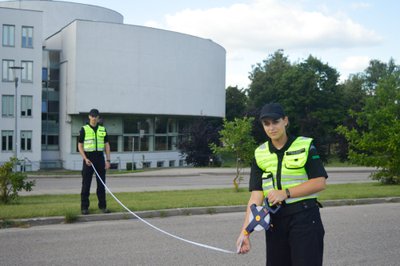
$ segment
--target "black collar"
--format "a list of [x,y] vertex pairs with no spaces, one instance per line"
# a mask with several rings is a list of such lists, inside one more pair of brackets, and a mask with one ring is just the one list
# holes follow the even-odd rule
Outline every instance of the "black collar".
[[288,139],[284,146],[280,149],[277,149],[272,143],[272,141],[268,141],[269,149],[271,153],[276,153],[285,152],[291,145],[296,138],[297,137],[291,136],[293,135],[288,135]]

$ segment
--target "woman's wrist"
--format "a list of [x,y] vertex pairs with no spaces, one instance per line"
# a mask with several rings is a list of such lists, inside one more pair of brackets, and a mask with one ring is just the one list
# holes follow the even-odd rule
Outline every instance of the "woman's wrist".
[[285,191],[287,199],[291,198],[291,196],[290,192],[288,188],[286,188]]

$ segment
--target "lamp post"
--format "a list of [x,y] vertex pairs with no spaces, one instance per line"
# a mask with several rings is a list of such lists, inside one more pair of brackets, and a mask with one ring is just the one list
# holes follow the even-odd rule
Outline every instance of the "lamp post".
[[23,67],[17,66],[10,66],[12,67],[8,67],[13,71],[14,80],[15,84],[15,102],[14,106],[15,112],[15,137],[14,156],[17,160],[18,158],[18,112],[17,114],[18,108],[17,109],[18,103],[18,83],[19,79],[18,77],[19,71],[23,69]]

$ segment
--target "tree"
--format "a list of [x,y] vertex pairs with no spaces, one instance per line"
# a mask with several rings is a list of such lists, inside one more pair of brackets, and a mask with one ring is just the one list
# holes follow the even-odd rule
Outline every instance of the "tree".
[[235,120],[233,119],[243,117],[246,107],[247,97],[244,91],[243,90],[239,90],[237,86],[233,87],[229,86],[226,90],[226,119],[229,121]]
[[364,88],[365,92],[370,95],[374,94],[375,89],[377,85],[380,80],[389,76],[395,72],[398,67],[395,63],[394,59],[391,58],[388,63],[381,62],[380,60],[370,60],[369,65],[365,70],[364,73],[364,77],[363,77],[365,81],[363,90]]
[[283,87],[280,85],[286,81],[284,76],[287,71],[292,68],[292,67],[287,57],[283,55],[283,50],[277,50],[274,54],[270,55],[263,63],[259,63],[254,66],[249,76],[251,83],[247,91],[249,103],[249,109],[259,108],[266,103],[276,100],[280,96],[280,92],[277,88]]
[[234,187],[236,191],[238,191],[240,182],[243,178],[240,173],[243,167],[250,165],[256,146],[255,142],[251,134],[253,118],[244,117],[243,119],[235,118],[234,121],[229,121],[225,119],[223,125],[223,129],[219,131],[220,136],[220,141],[223,146],[218,146],[214,144],[209,145],[214,153],[219,155],[223,153],[233,153],[236,161],[236,175],[233,181]]
[[377,167],[378,171],[372,175],[373,178],[379,180],[383,183],[394,184],[400,184],[400,148],[399,144],[400,134],[400,72],[397,66],[397,70],[388,75],[379,79],[374,94],[366,99],[366,103],[361,112],[353,112],[352,115],[356,120],[358,127],[353,127],[339,126],[337,130],[341,134],[343,134],[349,143],[349,157],[350,161],[363,165]]
[[[325,161],[330,150],[330,145],[336,143],[337,137],[336,127],[341,123],[346,115],[345,111],[342,106],[343,96],[342,88],[338,84],[339,73],[336,70],[328,65],[323,63],[317,58],[310,56],[302,62],[291,64],[283,54],[282,50],[279,50],[267,60],[253,68],[253,72],[250,77],[252,82],[248,90],[249,100],[250,104],[249,108],[253,114],[258,114],[253,110],[260,109],[265,103],[278,102],[284,106],[290,121],[290,126],[289,130],[291,134],[313,137],[317,146],[319,147],[321,158]],[[257,132],[256,140],[265,139],[265,133],[258,128],[253,132]]]
[[27,175],[22,172],[14,172],[15,167],[17,163],[17,158],[11,158],[10,161],[4,163],[0,168],[0,201],[6,204],[11,202],[17,200],[18,196],[18,192],[22,190],[31,191],[33,186],[35,185],[35,181],[26,181]]
[[[361,112],[365,105],[366,100],[368,96],[366,91],[364,90],[365,80],[364,76],[361,74],[354,74],[349,77],[344,83],[340,85],[342,88],[343,94],[343,98],[342,109],[348,113],[357,113]],[[337,144],[336,153],[341,161],[344,161],[348,159],[348,143],[346,139],[343,135],[339,134],[337,138]],[[354,128],[361,129],[358,125],[355,117],[350,115],[345,115],[342,125],[348,128]]]
[[181,141],[178,147],[183,157],[184,156],[187,163],[194,166],[205,166],[209,165],[211,159],[213,159],[213,162],[218,163],[217,158],[213,158],[213,154],[209,146],[210,143],[218,143],[218,131],[221,127],[221,119],[209,119],[202,117],[196,121],[184,130],[185,139]]

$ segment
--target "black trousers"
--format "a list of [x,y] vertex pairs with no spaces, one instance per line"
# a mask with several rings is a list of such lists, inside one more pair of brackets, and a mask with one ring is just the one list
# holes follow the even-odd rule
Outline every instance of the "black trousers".
[[[90,191],[91,184],[94,173],[94,169],[90,166],[86,165],[85,161],[83,161],[82,174],[82,178],[81,201],[81,210],[89,209],[90,203],[89,199]],[[98,156],[93,158],[89,158],[95,167],[99,175],[105,184],[106,181],[106,176],[105,163],[104,156]],[[96,176],[95,177],[97,184],[97,188],[96,192],[98,200],[98,208],[102,209],[106,208],[106,195],[104,186]]]
[[325,231],[321,219],[319,208],[317,205],[312,207],[290,215],[272,215],[271,222],[272,226],[266,232],[266,238],[267,266],[323,266],[323,250],[324,242],[323,242]]

